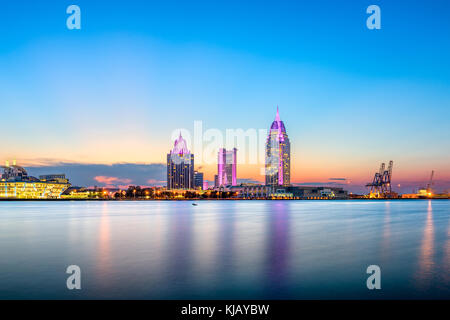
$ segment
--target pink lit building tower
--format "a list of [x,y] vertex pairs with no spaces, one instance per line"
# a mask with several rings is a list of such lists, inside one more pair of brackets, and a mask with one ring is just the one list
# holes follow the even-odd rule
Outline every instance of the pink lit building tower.
[[281,121],[279,114],[278,105],[275,119],[272,123],[266,144],[266,153],[265,176],[266,185],[273,186],[290,186],[290,143],[283,121]]
[[236,165],[237,161],[237,150],[238,149],[234,148],[228,151],[224,148],[220,148],[218,154],[218,171],[216,187],[230,185],[234,186],[237,185]]
[[167,189],[194,189],[194,155],[188,150],[186,140],[182,139],[181,132],[179,136],[174,143],[174,147],[168,155],[167,153]]

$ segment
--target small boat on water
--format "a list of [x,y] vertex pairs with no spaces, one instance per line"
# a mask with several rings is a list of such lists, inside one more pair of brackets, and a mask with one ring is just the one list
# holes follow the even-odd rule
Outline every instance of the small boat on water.
[[195,203],[192,203],[193,206],[197,206],[199,204]]

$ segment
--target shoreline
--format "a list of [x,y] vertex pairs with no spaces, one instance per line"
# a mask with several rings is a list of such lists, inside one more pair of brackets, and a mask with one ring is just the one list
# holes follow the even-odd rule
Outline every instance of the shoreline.
[[9,198],[0,199],[0,202],[23,201],[48,201],[52,202],[65,201],[110,201],[117,202],[130,201],[134,202],[141,201],[143,202],[148,201],[188,201],[192,202],[199,201],[383,201],[390,200],[394,201],[429,200],[450,200],[450,198],[384,198],[371,198],[363,199],[365,198],[351,199],[352,198],[346,199],[213,199],[199,199],[195,198],[191,199],[23,199]]

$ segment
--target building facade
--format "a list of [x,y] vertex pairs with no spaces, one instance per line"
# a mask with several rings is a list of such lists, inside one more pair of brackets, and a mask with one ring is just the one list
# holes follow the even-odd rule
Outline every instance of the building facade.
[[7,161],[6,165],[1,167],[3,170],[0,181],[0,198],[34,199],[56,199],[61,198],[62,193],[68,188],[70,187],[70,184],[64,175],[56,175],[60,178],[48,179],[38,179],[28,175],[27,171],[22,167],[16,165],[15,160],[11,166]]
[[174,147],[167,156],[167,189],[171,190],[174,189],[195,189],[194,178],[194,155],[189,152],[186,141],[182,138],[181,133],[174,143]]
[[204,176],[202,172],[194,171],[194,185],[195,189],[199,189],[202,190],[203,188],[203,184]]
[[307,200],[345,199],[348,199],[348,192],[342,188],[336,187],[325,187],[303,186],[290,186],[286,187],[280,186],[277,187],[265,185],[251,184],[240,184],[242,185],[230,187],[228,191],[235,192],[238,198],[249,199],[284,199]]
[[283,121],[280,119],[278,107],[275,119],[270,128],[266,143],[265,176],[265,184],[269,186],[290,186],[290,142]]
[[217,176],[218,178],[216,186],[217,187],[229,185],[235,186],[237,183],[237,149],[235,148],[227,151],[225,148],[220,148],[218,154],[218,172]]

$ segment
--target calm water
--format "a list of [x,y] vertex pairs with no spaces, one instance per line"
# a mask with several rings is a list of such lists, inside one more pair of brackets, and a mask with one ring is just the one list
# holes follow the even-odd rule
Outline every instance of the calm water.
[[[50,299],[109,298],[165,299],[180,298],[253,299],[268,298],[310,299],[323,298],[433,298],[450,299],[450,201],[413,201],[200,201],[198,206],[192,206],[190,202],[0,202],[0,298]],[[66,267],[73,264],[80,266],[82,273],[82,291],[66,290]],[[366,267],[373,264],[381,266],[381,290],[368,290],[366,286]]]

